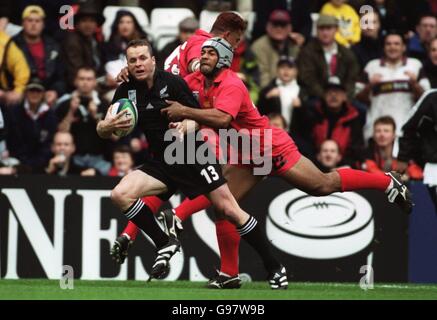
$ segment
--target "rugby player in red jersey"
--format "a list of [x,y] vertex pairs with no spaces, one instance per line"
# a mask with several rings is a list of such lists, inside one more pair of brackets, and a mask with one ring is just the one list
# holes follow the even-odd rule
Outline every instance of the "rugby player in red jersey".
[[[206,41],[202,49],[201,70],[186,77],[191,90],[199,93],[199,101],[203,110],[198,109],[193,111],[177,103],[170,101],[171,106],[163,110],[172,121],[180,119],[192,119],[211,128],[226,128],[231,127],[237,130],[246,129],[261,129],[261,134],[270,130],[272,137],[271,153],[273,169],[272,174],[281,176],[294,186],[312,195],[321,196],[336,192],[370,188],[385,191],[388,195],[390,202],[396,202],[406,211],[410,211],[412,205],[409,192],[396,176],[391,173],[385,174],[370,174],[362,171],[350,169],[342,169],[329,173],[323,173],[316,168],[312,162],[300,155],[293,141],[285,131],[269,126],[267,118],[261,116],[251,101],[247,89],[239,78],[229,69],[232,59],[232,49],[229,43],[220,39],[215,39],[211,42]],[[229,225],[226,220],[216,221],[218,241],[222,260],[221,271],[208,285],[212,288],[234,288],[239,287],[240,283],[238,275],[238,254],[239,236],[235,231],[235,227]],[[225,176],[228,181],[230,189],[237,200],[241,200],[255,184],[262,179],[264,175],[253,175],[253,166],[227,165],[224,171]],[[197,211],[207,208],[210,204],[207,198],[202,196],[195,199],[184,201],[175,211],[180,220],[184,220]]]
[[[410,212],[413,204],[407,187],[401,183],[398,175],[393,173],[379,174],[373,174],[358,170],[346,168],[324,174],[309,160],[300,154],[291,137],[282,129],[270,127],[267,118],[260,115],[250,98],[246,87],[234,72],[229,69],[232,59],[232,46],[222,38],[212,38],[203,44],[199,71],[191,74],[185,78],[191,90],[198,93],[202,109],[191,109],[169,100],[170,106],[162,110],[172,122],[184,119],[190,119],[211,128],[232,128],[238,131],[248,129],[250,133],[258,129],[262,136],[250,136],[263,142],[263,133],[271,132],[271,152],[272,170],[270,174],[282,177],[293,186],[302,190],[314,196],[322,196],[337,192],[351,191],[362,189],[376,189],[386,192],[390,202],[396,202],[405,212]],[[255,175],[253,165],[226,165],[224,173],[230,189],[237,201],[241,200],[265,175]],[[238,280],[238,264],[235,265],[235,259],[238,263],[238,240],[228,235],[222,237],[217,230],[219,242],[224,240],[227,253],[221,252],[222,256],[227,256],[229,261],[234,261],[234,266],[222,266],[222,272],[210,285],[219,288],[225,288],[230,283],[235,284]],[[190,215],[209,206],[208,200],[203,196],[192,200],[188,200],[181,205],[187,209],[183,215],[176,213],[182,221]],[[226,273],[223,269],[231,269]],[[228,256],[234,255],[233,259]]]

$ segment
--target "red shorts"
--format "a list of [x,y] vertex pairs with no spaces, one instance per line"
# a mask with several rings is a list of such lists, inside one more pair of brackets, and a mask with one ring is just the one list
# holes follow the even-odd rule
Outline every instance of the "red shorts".
[[298,149],[291,137],[289,137],[289,141],[285,142],[279,147],[273,149],[272,156],[272,173],[269,175],[281,175],[287,171],[295,165],[301,158],[301,154]]
[[[268,149],[272,156],[266,156],[256,161],[252,160],[252,155],[243,155],[238,151],[238,159],[232,160],[234,158],[226,159],[228,164],[247,168],[266,167],[265,161],[271,161],[269,173],[263,174],[260,175],[281,175],[295,165],[301,157],[301,154],[296,145],[288,133],[280,129],[274,128],[272,131],[272,137],[271,148]],[[218,136],[216,136],[210,140],[215,142],[215,155],[220,154],[220,145],[218,142]],[[233,153],[229,150],[229,144],[227,156]],[[245,158],[245,161],[241,160]]]

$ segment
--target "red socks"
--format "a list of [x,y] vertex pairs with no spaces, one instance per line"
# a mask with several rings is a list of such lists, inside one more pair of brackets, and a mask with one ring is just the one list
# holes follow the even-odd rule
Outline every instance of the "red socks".
[[185,198],[185,199],[178,207],[174,209],[175,211],[176,216],[183,221],[184,221],[188,218],[193,214],[204,209],[208,208],[211,204],[207,197],[206,197],[202,195],[195,198],[196,199],[190,200],[189,198]]
[[122,231],[121,235],[126,234],[128,235],[131,241],[135,241],[136,238],[138,233],[139,229],[133,222],[129,220],[127,225],[123,231]]
[[[159,198],[155,196],[150,196],[148,197],[143,197],[142,200],[149,209],[155,214],[157,213],[160,207],[163,203],[163,201]],[[131,241],[135,241],[136,238],[138,233],[139,229],[133,222],[129,221],[128,222],[128,223],[124,230],[123,230],[121,234],[127,234],[130,238]]]
[[361,189],[375,189],[380,190],[385,192],[391,182],[391,178],[385,174],[377,173],[369,173],[364,171],[356,170],[348,168],[338,169],[337,172],[339,173],[341,180],[341,187],[342,191],[351,191]]
[[154,214],[156,214],[164,202],[164,201],[159,198],[155,196],[149,196],[147,197],[143,197],[142,200],[150,209],[153,213]]
[[[234,277],[239,273],[239,247],[240,237],[234,225],[230,222],[226,220],[220,220],[215,222],[217,239],[220,252],[221,262],[221,266],[220,271]],[[174,209],[177,216],[183,221],[190,217],[193,214],[204,209],[208,208],[211,204],[207,197],[203,196],[200,196],[192,200],[186,198],[178,207]]]
[[239,250],[240,236],[237,231],[236,227],[230,222],[226,220],[219,220],[215,222],[216,228],[216,233],[220,252],[221,262],[221,267],[220,271],[230,276],[236,276],[239,272]]

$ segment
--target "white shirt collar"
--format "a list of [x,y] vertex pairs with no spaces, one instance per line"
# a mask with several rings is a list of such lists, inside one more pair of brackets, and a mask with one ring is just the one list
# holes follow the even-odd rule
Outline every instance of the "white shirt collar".
[[35,113],[30,109],[30,105],[27,99],[25,99],[24,104],[24,108],[29,117],[31,117],[34,121],[36,120],[42,115],[47,112],[50,108],[46,102],[42,102],[37,110],[37,112]]

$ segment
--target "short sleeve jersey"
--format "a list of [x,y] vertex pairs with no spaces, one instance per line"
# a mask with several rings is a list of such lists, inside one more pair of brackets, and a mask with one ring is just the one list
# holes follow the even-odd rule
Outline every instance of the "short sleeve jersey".
[[200,29],[198,29],[188,40],[179,46],[169,55],[165,61],[164,68],[165,71],[170,72],[174,74],[179,75],[183,78],[189,74],[188,67],[191,61],[196,58],[200,58],[201,54],[201,48],[203,43],[208,39],[212,37],[212,35]]
[[164,150],[170,142],[163,141],[165,134],[168,129],[169,122],[166,116],[161,114],[161,109],[165,108],[169,105],[164,100],[171,100],[176,101],[186,106],[198,108],[199,104],[193,96],[185,81],[180,77],[164,71],[156,70],[154,76],[154,85],[150,90],[145,82],[137,81],[131,77],[129,82],[122,83],[117,89],[111,104],[122,98],[128,98],[136,104],[138,111],[138,126],[144,132],[149,143],[150,149],[155,158],[163,156]]

